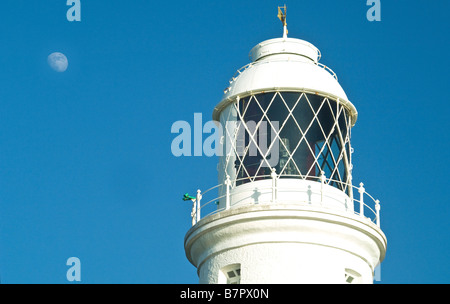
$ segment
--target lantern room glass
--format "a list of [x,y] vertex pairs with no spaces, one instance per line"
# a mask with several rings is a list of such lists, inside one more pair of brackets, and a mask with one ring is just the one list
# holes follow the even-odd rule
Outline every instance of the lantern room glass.
[[[234,161],[237,185],[261,179],[269,178],[272,168],[276,168],[276,173],[282,178],[299,178],[311,180],[318,180],[323,170],[329,184],[346,192],[351,169],[350,140],[350,119],[346,110],[341,104],[332,99],[318,95],[301,92],[270,92],[250,95],[239,99],[234,106],[237,113],[238,129],[242,132],[235,132],[235,157],[229,159]],[[260,142],[265,142],[266,150],[259,146]],[[240,139],[236,138],[238,133],[246,135]],[[278,160],[274,165],[273,158]]]

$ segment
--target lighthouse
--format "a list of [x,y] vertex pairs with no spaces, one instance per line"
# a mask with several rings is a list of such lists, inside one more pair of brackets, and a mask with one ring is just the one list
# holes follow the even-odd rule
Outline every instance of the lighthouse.
[[213,119],[221,129],[218,167],[218,184],[208,189],[200,187],[196,194],[183,196],[185,201],[192,201],[192,226],[185,235],[184,245],[187,258],[197,269],[200,283],[214,284],[305,283],[373,283],[376,267],[384,260],[388,240],[381,229],[380,202],[367,192],[363,183],[353,183],[351,132],[357,120],[357,110],[339,83],[337,75],[328,67],[320,63],[321,54],[318,48],[306,41],[288,37],[285,7],[278,9],[278,16],[283,23],[283,37],[262,41],[250,50],[250,63],[238,70],[228,83],[222,99],[213,110]]

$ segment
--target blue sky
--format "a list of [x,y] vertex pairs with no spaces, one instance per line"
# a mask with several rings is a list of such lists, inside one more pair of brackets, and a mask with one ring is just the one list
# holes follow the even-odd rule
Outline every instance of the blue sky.
[[[359,113],[359,119],[352,132],[354,183],[363,181],[368,192],[381,200],[382,228],[388,239],[388,252],[381,268],[381,283],[450,283],[449,205],[449,98],[446,92],[449,76],[449,2],[416,0],[381,1],[382,22],[368,22],[366,1],[267,1],[97,1],[81,0],[81,22],[66,21],[66,0],[27,1],[8,0],[1,3],[0,18],[0,271],[2,283],[66,283],[67,259],[74,256],[81,260],[82,283],[197,283],[196,269],[184,257],[183,238],[190,225],[190,204],[180,200],[183,193],[208,188],[217,183],[216,157],[173,157],[170,147],[174,136],[169,130],[177,119],[193,123],[194,113],[202,113],[205,121],[210,119],[214,106],[220,101],[228,80],[238,68],[248,63],[248,51],[260,41],[282,36],[281,22],[276,17],[276,6],[287,3],[289,36],[309,41],[322,51],[322,63],[331,67]],[[47,64],[47,55],[57,51],[68,56],[69,66],[65,73],[54,72]]]

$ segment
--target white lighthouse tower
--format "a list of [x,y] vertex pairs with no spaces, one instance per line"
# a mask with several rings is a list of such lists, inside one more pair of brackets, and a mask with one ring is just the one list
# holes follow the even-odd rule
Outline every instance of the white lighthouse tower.
[[185,249],[188,260],[197,268],[200,283],[373,283],[376,266],[385,258],[387,240],[380,227],[380,203],[367,193],[361,182],[356,188],[352,183],[352,149],[350,139],[351,130],[357,119],[357,111],[340,85],[334,72],[319,62],[321,53],[314,45],[302,40],[287,37],[286,14],[279,9],[279,16],[284,26],[284,37],[262,41],[250,51],[251,63],[238,70],[231,80],[222,100],[214,109],[213,116],[223,132],[218,169],[219,185],[205,191],[198,190],[196,197],[185,196],[185,200],[193,200],[192,227],[185,236]]

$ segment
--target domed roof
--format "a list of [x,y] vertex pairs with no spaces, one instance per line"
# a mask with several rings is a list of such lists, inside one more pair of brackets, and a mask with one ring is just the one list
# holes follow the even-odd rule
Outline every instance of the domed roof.
[[235,100],[237,96],[243,97],[248,95],[266,91],[276,90],[285,91],[303,91],[309,93],[321,95],[339,101],[347,108],[352,119],[352,124],[356,123],[357,113],[356,108],[349,102],[346,94],[338,82],[336,76],[332,70],[318,62],[321,56],[319,50],[313,45],[308,42],[299,39],[287,38],[277,38],[264,41],[254,47],[251,51],[249,55],[252,62],[240,69],[230,81],[230,86],[226,89],[222,101],[215,107],[212,119],[219,120],[220,113],[227,105]]

